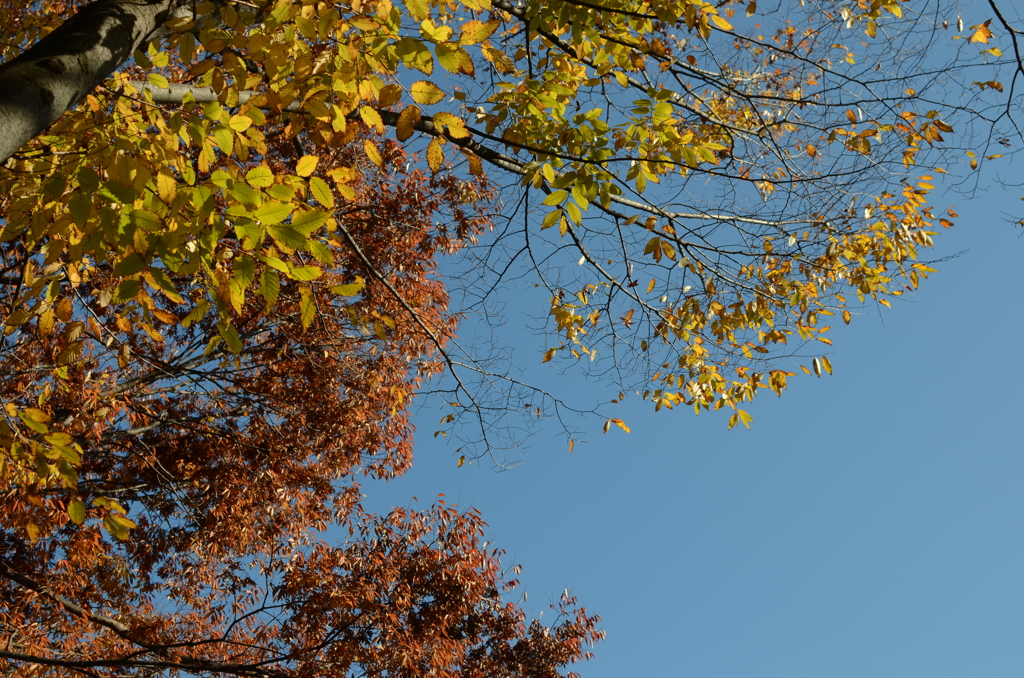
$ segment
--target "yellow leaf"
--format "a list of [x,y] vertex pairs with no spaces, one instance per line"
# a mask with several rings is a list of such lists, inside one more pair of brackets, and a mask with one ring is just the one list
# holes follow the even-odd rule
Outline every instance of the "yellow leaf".
[[461,455],[456,466],[461,468],[464,465],[465,461],[465,455]]
[[382,107],[389,107],[400,101],[402,92],[402,88],[398,85],[393,83],[383,87],[378,94],[378,104]]
[[157,73],[151,73],[147,75],[147,79],[148,83],[158,88],[169,88],[169,82],[166,77]]
[[976,29],[969,39],[969,42],[974,43],[988,43],[989,39],[994,35],[988,27],[991,21],[990,19],[983,24],[971,27]]
[[405,4],[411,16],[418,21],[424,21],[430,14],[430,4],[429,0],[407,0]]
[[447,42],[453,34],[453,29],[449,26],[444,25],[438,26],[429,18],[421,22],[420,30],[423,38],[432,42],[439,43]]
[[495,31],[499,24],[497,20],[489,21],[485,23],[477,20],[471,20],[462,26],[460,30],[461,34],[459,41],[461,45],[470,45],[477,44],[486,40]]
[[[167,203],[171,203],[177,194],[177,183],[169,169],[162,167],[160,172],[156,178],[157,191],[161,199]],[[85,211],[84,219],[79,224],[79,217],[76,215],[76,222],[81,227],[85,222],[88,217],[88,211]],[[91,207],[91,201],[86,207],[87,210]]]
[[410,89],[411,96],[416,103],[423,105],[429,105],[434,104],[442,100],[444,96],[444,92],[432,82],[424,80],[413,84]]
[[300,299],[300,311],[301,323],[304,330],[309,328],[312,323],[315,316],[316,306],[312,291],[307,285],[300,288],[301,301]]
[[229,120],[228,124],[231,129],[237,133],[241,133],[247,130],[251,126],[253,122],[251,118],[245,115],[234,115]]
[[553,348],[548,349],[545,353],[543,358],[542,363],[546,363],[554,358],[556,354],[558,349],[553,347]]
[[429,143],[427,150],[427,159],[430,169],[434,172],[439,171],[443,162],[444,157],[442,145],[442,141],[436,137]]
[[378,167],[382,167],[383,163],[382,157],[376,144],[372,140],[368,139],[364,141],[364,149],[367,156],[373,164]]
[[458,116],[445,112],[441,112],[434,116],[434,121],[435,125],[442,129],[447,128],[447,133],[450,138],[465,138],[471,136],[464,123]]
[[630,428],[626,425],[622,419],[617,418],[613,418],[609,420],[627,433],[631,432]]
[[404,141],[411,137],[416,124],[420,123],[421,117],[420,109],[415,106],[410,106],[402,110],[399,115],[396,126],[396,136],[399,141]]
[[374,108],[367,106],[362,106],[360,109],[360,116],[365,124],[369,127],[372,127],[378,134],[382,135],[384,132],[384,126],[380,115]]
[[318,162],[318,156],[309,155],[305,155],[296,163],[296,175],[303,177],[309,177],[316,169]]
[[728,31],[733,30],[733,26],[727,21],[718,15],[714,13],[711,17],[712,22],[721,29]]

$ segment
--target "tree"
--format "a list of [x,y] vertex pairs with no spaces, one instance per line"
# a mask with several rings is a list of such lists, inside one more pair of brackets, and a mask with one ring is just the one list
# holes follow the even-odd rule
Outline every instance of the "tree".
[[[2,3],[0,249],[4,258],[2,660],[9,671],[116,675],[555,675],[600,637],[596,622],[566,594],[549,628],[502,601],[501,555],[481,542],[482,519],[439,503],[428,510],[369,516],[359,504],[360,472],[380,479],[400,474],[412,463],[409,405],[424,381],[446,373],[447,423],[484,454],[510,408],[559,411],[558,395],[545,396],[504,370],[460,354],[453,339],[461,307],[447,308],[450,290],[435,271],[440,254],[460,254],[473,272],[462,288],[486,311],[508,275],[531,274],[544,291],[553,335],[542,360],[583,364],[661,408],[732,409],[730,425],[751,423],[742,406],[764,388],[782,394],[796,357],[807,372],[832,371],[822,350],[831,317],[851,321],[847,297],[887,304],[934,270],[917,258],[949,224],[928,202],[937,163],[969,150],[970,169],[985,161],[972,150],[946,141],[958,116],[979,126],[1001,121],[1008,106],[992,76],[967,86],[975,69],[997,59],[988,23],[963,31],[962,48],[931,52],[944,33],[941,15],[918,14],[914,2],[96,0]],[[317,540],[330,523],[350,538],[335,548]]]

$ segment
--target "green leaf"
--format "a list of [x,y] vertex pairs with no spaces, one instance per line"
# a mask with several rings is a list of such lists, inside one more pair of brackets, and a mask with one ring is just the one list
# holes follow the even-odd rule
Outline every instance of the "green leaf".
[[69,365],[74,363],[80,358],[82,350],[82,341],[76,341],[70,343],[61,350],[57,357],[56,362],[59,365]]
[[251,256],[243,255],[233,259],[233,267],[234,277],[242,288],[246,288],[251,284],[255,277],[255,261]]
[[555,225],[558,221],[561,215],[561,209],[555,209],[545,215],[542,221],[541,230],[549,228]]
[[267,267],[263,270],[261,277],[261,286],[257,293],[265,299],[268,309],[274,306],[279,295],[280,287],[280,281],[277,272],[271,268]]
[[295,250],[305,251],[307,247],[308,237],[286,226],[269,226],[268,231],[272,238],[278,243],[288,248]]
[[221,151],[227,156],[232,155],[234,148],[234,135],[229,127],[222,125],[218,125],[213,132],[214,139]]
[[330,266],[334,264],[334,257],[331,248],[320,241],[315,239],[309,239],[307,251],[313,255],[320,263]]
[[186,328],[205,317],[210,308],[208,301],[202,298],[184,319],[181,320],[181,325]]
[[157,73],[151,73],[147,75],[147,82],[157,88],[161,88],[165,89],[169,87],[169,80],[164,76]]
[[319,267],[313,266],[305,266],[291,268],[290,275],[292,279],[300,281],[306,281],[313,280],[320,277],[322,275],[322,271]]
[[355,282],[347,284],[335,286],[330,289],[332,293],[339,296],[351,297],[359,293],[365,286],[365,281],[361,276],[357,276]]
[[80,228],[84,228],[91,213],[92,205],[91,197],[80,191],[76,191],[69,200],[68,206],[75,224]]
[[270,168],[265,166],[259,166],[246,173],[246,181],[254,188],[260,189],[270,187],[274,182],[274,175]]
[[140,288],[140,280],[130,279],[132,280],[125,280],[119,284],[113,297],[114,301],[119,303],[127,301],[136,297]]
[[150,267],[148,273],[157,285],[169,299],[179,304],[185,302],[179,294],[178,294],[173,282],[164,270],[154,267]]
[[562,204],[568,198],[568,192],[564,190],[556,190],[546,196],[542,204],[548,206],[553,206]]
[[581,212],[578,206],[572,202],[568,202],[565,207],[570,219],[574,224],[579,225],[581,222]]
[[104,526],[111,535],[119,540],[126,540],[129,536],[129,529],[135,527],[135,523],[129,519],[117,513],[110,513],[104,517],[103,522]]
[[233,353],[237,354],[241,353],[243,346],[242,342],[238,334],[237,330],[233,324],[228,324],[220,330],[220,334],[223,338],[229,349]]
[[[62,447],[71,445],[73,443],[73,439],[71,435],[65,432],[54,432],[45,436],[45,440],[52,445],[56,447]],[[48,414],[46,419],[49,420]]]
[[289,217],[294,209],[291,204],[274,201],[269,201],[261,206],[254,212],[253,216],[265,225],[271,225],[280,223]]
[[86,516],[86,507],[84,503],[81,499],[76,498],[69,503],[67,508],[67,512],[71,520],[77,525],[83,524]]
[[270,267],[284,273],[288,273],[290,269],[287,263],[276,257],[262,255],[258,257],[261,262]]
[[132,222],[144,230],[149,231],[159,230],[162,226],[162,220],[155,214],[146,210],[140,209],[133,209],[130,213],[130,218]]
[[295,191],[290,185],[284,184],[275,184],[266,188],[266,194],[275,199],[287,202],[289,202],[293,200],[295,196]]
[[146,264],[145,259],[136,253],[132,253],[120,261],[113,269],[113,274],[120,277],[129,276],[139,272],[146,268]]
[[335,205],[334,195],[326,181],[318,177],[312,177],[309,181],[310,191],[312,195],[320,204],[329,209],[333,209]]
[[44,434],[48,432],[48,427],[45,425],[50,421],[50,417],[44,412],[36,408],[27,408],[18,412],[18,416],[24,423],[27,426],[38,433]]

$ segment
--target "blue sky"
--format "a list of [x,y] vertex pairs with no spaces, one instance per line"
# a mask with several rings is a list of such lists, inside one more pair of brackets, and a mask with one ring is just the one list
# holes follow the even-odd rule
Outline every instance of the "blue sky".
[[[768,394],[753,406],[754,428],[726,430],[726,416],[693,416],[692,411],[658,412],[639,400],[629,401],[613,414],[625,418],[633,431],[602,434],[597,421],[571,455],[555,427],[543,427],[518,458],[524,463],[502,473],[485,463],[457,468],[454,447],[432,437],[438,414],[428,409],[420,415],[416,467],[398,482],[365,486],[371,506],[381,509],[445,493],[450,501],[482,510],[492,542],[508,551],[507,564],[522,563],[526,608],[535,614],[567,587],[603,619],[608,640],[596,647],[596,658],[578,669],[587,678],[619,678],[624,675],[740,677],[871,676],[1019,676],[1024,674],[1024,548],[1022,540],[1024,461],[1020,430],[1024,369],[1019,358],[1024,230],[1006,222],[1021,207],[1019,196],[994,188],[969,200],[951,195],[935,204],[955,203],[961,216],[954,229],[936,238],[938,256],[960,255],[943,263],[917,294],[833,331],[835,376],[795,378],[783,399]],[[539,363],[544,339],[536,337],[516,355]],[[585,394],[592,387],[580,378],[558,377],[561,388]],[[513,306],[509,327],[518,326]]]
[[[756,419],[752,430],[726,430],[727,412],[694,417],[692,410],[659,411],[636,398],[604,414],[624,418],[633,431],[601,433],[601,421],[589,421],[586,439],[569,454],[560,428],[548,421],[513,459],[522,463],[501,473],[485,461],[456,468],[457,446],[433,437],[441,412],[426,408],[419,417],[415,467],[398,481],[365,485],[369,507],[379,510],[444,493],[450,502],[482,510],[492,543],[507,550],[506,564],[521,564],[527,612],[538,614],[567,587],[602,618],[608,639],[596,647],[594,660],[576,668],[584,677],[663,676],[787,678],[1024,676],[1024,539],[1024,456],[1019,423],[1024,422],[1024,374],[1018,346],[1022,334],[1024,229],[1009,222],[1024,215],[1023,193],[992,187],[969,198],[952,194],[932,200],[942,210],[951,203],[960,214],[955,228],[936,237],[935,258],[950,257],[916,294],[893,303],[893,310],[871,309],[832,331],[834,376],[794,378],[782,399],[766,394],[749,409]],[[571,397],[614,399],[613,389],[540,363],[546,339],[526,331],[548,309],[523,305],[528,295],[506,292],[508,327],[503,338],[534,378]]]

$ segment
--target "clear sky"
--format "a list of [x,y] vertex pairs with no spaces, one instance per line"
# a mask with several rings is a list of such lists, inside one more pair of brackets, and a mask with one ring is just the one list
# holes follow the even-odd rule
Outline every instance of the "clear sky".
[[[586,678],[619,678],[623,676],[798,677],[1024,676],[1024,545],[1020,529],[1024,511],[1024,444],[1021,440],[1024,369],[1020,360],[1023,230],[1008,223],[1008,213],[1021,211],[1020,196],[996,188],[969,201],[953,195],[936,203],[955,202],[961,215],[956,227],[936,238],[938,256],[956,255],[913,296],[833,331],[835,376],[795,378],[782,399],[766,394],[752,408],[754,428],[726,431],[726,416],[661,411],[635,399],[611,414],[625,418],[633,431],[601,434],[599,421],[592,424],[589,439],[571,454],[553,426],[541,429],[521,454],[522,465],[500,474],[485,463],[457,468],[453,447],[431,437],[439,415],[429,409],[420,416],[416,468],[398,482],[365,486],[370,505],[380,510],[445,493],[449,501],[482,510],[492,542],[508,551],[507,564],[522,563],[528,610],[536,614],[567,587],[602,618],[607,640],[595,648],[596,658],[578,668]],[[516,353],[519,361],[540,362],[544,339],[535,336]],[[583,380],[560,376],[562,389],[591,389]],[[521,325],[512,306],[509,327]]]

